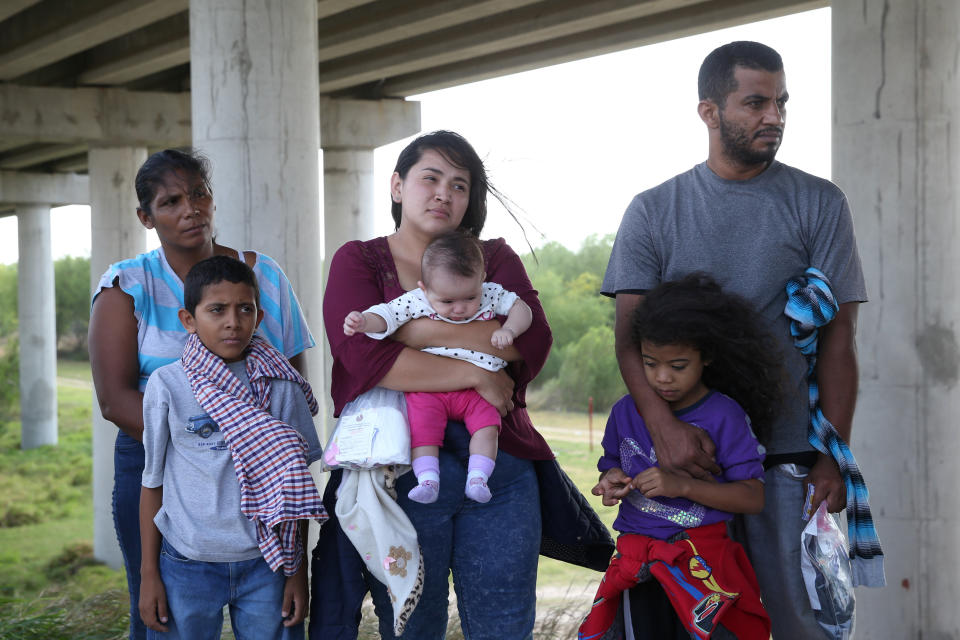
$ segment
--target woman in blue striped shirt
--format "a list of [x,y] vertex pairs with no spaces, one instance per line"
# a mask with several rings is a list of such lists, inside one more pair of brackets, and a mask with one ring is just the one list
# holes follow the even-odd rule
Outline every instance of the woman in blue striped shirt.
[[89,348],[93,379],[102,415],[118,427],[114,458],[113,517],[126,569],[131,602],[130,640],[146,638],[146,630],[138,614],[140,574],[139,494],[144,461],[142,401],[147,379],[154,370],[179,358],[188,335],[176,316],[183,303],[183,279],[194,264],[213,255],[226,255],[245,261],[257,275],[265,315],[258,331],[306,377],[304,351],[315,344],[288,279],[272,258],[254,251],[240,251],[215,243],[214,208],[208,160],[195,153],[167,150],[152,154],[138,171],[135,184],[138,200],[137,216],[145,228],[155,230],[160,242],[160,248],[114,264],[107,269],[94,292],[89,330]]

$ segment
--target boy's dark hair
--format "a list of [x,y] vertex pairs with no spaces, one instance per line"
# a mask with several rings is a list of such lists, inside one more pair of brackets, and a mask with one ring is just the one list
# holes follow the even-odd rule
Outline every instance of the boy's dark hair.
[[700,100],[709,100],[723,108],[728,95],[737,89],[735,74],[736,67],[774,72],[783,70],[782,58],[775,50],[761,43],[749,41],[737,41],[719,47],[711,52],[704,60],[700,68],[698,78],[698,91]]
[[188,273],[184,282],[184,307],[191,315],[195,315],[195,310],[203,295],[204,288],[224,281],[249,285],[253,291],[255,301],[259,309],[260,303],[260,292],[256,276],[252,269],[242,261],[225,255],[218,255],[203,260],[194,265]]
[[750,418],[758,438],[763,443],[767,441],[770,428],[781,407],[782,390],[781,350],[765,327],[763,319],[750,303],[742,297],[723,291],[718,283],[706,273],[697,272],[675,281],[666,282],[649,291],[633,315],[631,329],[636,348],[640,350],[641,340],[658,345],[687,345],[699,351],[702,359],[711,363],[703,369],[702,380],[707,387],[724,393],[738,402]]
[[439,268],[445,269],[457,275],[465,277],[475,276],[484,273],[484,258],[482,245],[479,239],[461,231],[452,231],[436,237],[426,248],[423,255],[421,265],[421,280],[429,286],[429,279],[432,272]]
[[158,187],[163,185],[171,173],[180,172],[187,176],[194,177],[199,177],[206,189],[212,194],[210,178],[211,173],[209,160],[201,154],[191,149],[185,151],[174,149],[166,149],[150,155],[139,169],[135,178],[135,188],[140,208],[144,213],[152,214],[150,206],[156,194]]

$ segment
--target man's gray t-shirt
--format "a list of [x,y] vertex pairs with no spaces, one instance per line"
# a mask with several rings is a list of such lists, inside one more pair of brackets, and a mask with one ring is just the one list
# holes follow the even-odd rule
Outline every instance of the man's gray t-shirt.
[[[177,361],[157,369],[149,378],[143,399],[145,464],[141,485],[151,488],[163,486],[163,503],[154,520],[161,534],[183,555],[194,560],[209,562],[236,562],[261,556],[254,524],[240,511],[240,491],[231,454],[219,428],[197,402],[181,363]],[[271,379],[270,414],[297,430],[307,443],[307,464],[320,458],[322,450],[303,391],[298,384],[287,380]],[[244,361],[226,364],[231,372],[249,388],[249,382]]]
[[809,416],[805,359],[793,345],[785,310],[787,281],[813,265],[829,277],[838,303],[866,301],[866,291],[849,208],[842,192],[833,183],[775,161],[762,174],[745,181],[730,181],[718,177],[703,163],[633,198],[620,224],[601,292],[612,297],[619,293],[644,293],[665,281],[675,280],[697,270],[710,274],[727,290],[749,299],[767,321],[781,348],[787,376],[783,413],[772,429],[767,454],[790,453],[812,450],[807,440]]

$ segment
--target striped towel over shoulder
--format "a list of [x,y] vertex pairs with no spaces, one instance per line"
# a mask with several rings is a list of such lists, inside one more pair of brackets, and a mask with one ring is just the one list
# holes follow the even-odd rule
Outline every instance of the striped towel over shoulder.
[[296,521],[306,519],[327,520],[327,514],[306,463],[306,444],[298,431],[269,414],[271,378],[290,380],[299,384],[303,390],[312,414],[316,415],[318,406],[309,385],[279,352],[258,336],[253,336],[246,359],[246,369],[250,382],[249,390],[193,333],[188,340],[180,359],[198,403],[218,424],[230,450],[241,492],[241,512],[255,523],[258,543],[265,560],[274,572],[282,566],[286,575],[293,575],[300,567],[304,553]]
[[850,547],[851,572],[855,586],[879,587],[885,585],[883,554],[869,507],[867,487],[853,454],[849,447],[821,410],[816,371],[819,328],[826,326],[835,316],[839,309],[827,277],[812,266],[801,276],[791,279],[787,284],[787,302],[784,313],[791,319],[791,330],[796,348],[805,356],[808,364],[808,381],[810,416],[808,440],[818,451],[831,456],[837,463],[846,486],[848,531]]

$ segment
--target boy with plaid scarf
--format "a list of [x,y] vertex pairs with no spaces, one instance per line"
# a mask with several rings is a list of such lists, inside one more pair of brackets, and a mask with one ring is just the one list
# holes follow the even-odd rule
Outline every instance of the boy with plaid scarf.
[[184,283],[184,309],[179,310],[180,321],[191,335],[180,360],[160,368],[151,376],[144,394],[144,442],[146,462],[143,474],[140,510],[142,546],[140,613],[154,638],[218,638],[222,626],[224,605],[228,605],[236,638],[281,638],[285,627],[300,626],[307,610],[306,564],[302,539],[309,518],[325,521],[326,515],[307,465],[320,457],[321,449],[312,420],[318,408],[308,384],[269,343],[254,333],[263,316],[256,277],[245,263],[226,256],[215,256],[193,266]]

